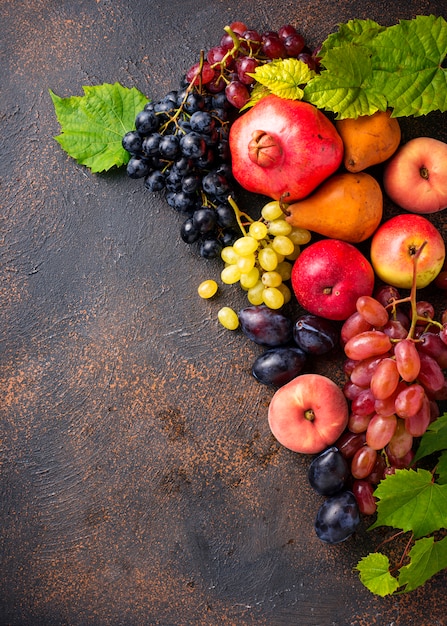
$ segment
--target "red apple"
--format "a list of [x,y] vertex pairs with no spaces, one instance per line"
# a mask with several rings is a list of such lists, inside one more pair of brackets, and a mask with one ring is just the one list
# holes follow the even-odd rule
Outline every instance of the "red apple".
[[354,245],[337,239],[323,239],[308,246],[304,249],[293,265],[291,277],[292,287],[299,304],[310,313],[332,320],[346,320],[356,309],[356,302],[359,296],[372,294],[374,286],[374,273],[371,264]]
[[447,208],[447,143],[430,137],[418,137],[409,141],[400,148],[385,166],[383,179],[384,189],[391,200],[401,208],[414,213],[424,214],[436,212]]
[[314,454],[320,452],[334,443],[347,427],[349,413],[347,401],[341,389],[332,380],[325,376],[317,374],[302,374],[277,390],[271,399],[268,412],[268,418],[270,429],[277,440],[284,446],[292,451],[308,454]]
[[283,198],[288,203],[301,199],[308,195],[324,180],[336,171],[342,162],[343,154],[343,143],[332,122],[317,108],[305,102],[280,98],[274,95],[270,95],[263,98],[231,125],[229,140],[233,174],[236,180],[248,191],[268,196],[276,200]]
[[412,285],[414,262],[414,256],[425,241],[426,243],[418,258],[416,288],[424,288],[434,280],[441,270],[445,259],[445,246],[442,236],[435,226],[426,218],[421,215],[408,213],[398,215],[384,222],[375,232],[371,241],[371,261],[376,274],[384,282],[395,287],[410,289]]

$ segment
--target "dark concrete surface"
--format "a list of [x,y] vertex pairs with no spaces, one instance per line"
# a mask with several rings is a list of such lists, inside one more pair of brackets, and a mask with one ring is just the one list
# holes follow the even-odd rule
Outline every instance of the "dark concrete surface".
[[[366,533],[367,521],[354,539],[333,548],[322,544],[313,533],[313,519],[321,500],[308,487],[306,476],[309,459],[280,448],[271,435],[265,418],[272,391],[252,379],[249,366],[259,350],[239,333],[230,333],[216,325],[216,312],[224,303],[237,308],[246,303],[242,293],[229,287],[218,300],[203,302],[195,292],[200,280],[217,275],[219,264],[201,260],[179,238],[180,220],[160,197],[151,195],[120,171],[95,176],[69,158],[52,138],[60,132],[48,90],[61,96],[82,95],[82,86],[118,81],[156,98],[178,85],[181,75],[197,58],[198,52],[218,42],[224,25],[237,18],[262,31],[292,22],[313,46],[348,18],[373,18],[385,25],[420,14],[446,14],[444,1],[359,2],[235,0],[157,2],[144,0],[0,0],[1,179],[0,250],[1,275],[0,360],[0,626],[143,626],[268,626],[434,626],[447,624],[446,575],[444,571],[414,593],[380,600],[362,587],[353,569],[359,558],[379,544],[381,533]],[[447,141],[445,114],[404,122],[404,138],[427,133]],[[320,360],[318,368],[340,381],[340,359]],[[445,215],[433,218],[446,236]],[[441,307],[441,295],[430,294]]]

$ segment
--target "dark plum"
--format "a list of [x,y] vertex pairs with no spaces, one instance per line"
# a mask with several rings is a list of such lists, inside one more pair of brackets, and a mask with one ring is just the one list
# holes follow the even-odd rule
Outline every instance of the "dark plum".
[[258,357],[255,361],[252,367],[252,374],[259,382],[276,387],[280,387],[287,383],[300,374],[305,365],[307,357],[305,352],[296,347],[279,347],[269,349]]
[[320,507],[317,513],[315,521],[315,531],[320,540],[326,543],[333,544],[339,543],[349,538],[356,530],[360,523],[360,514],[356,499],[353,493],[349,491],[343,491],[327,498]]
[[305,314],[296,319],[293,329],[293,336],[297,345],[307,353],[318,356],[327,353],[333,349],[338,343],[339,331],[333,321],[310,314]]
[[288,344],[292,339],[293,333],[293,323],[289,318],[279,312],[264,305],[251,305],[240,310],[238,315],[241,329],[244,334],[255,343],[271,347],[275,347]]
[[349,464],[341,453],[335,446],[331,446],[314,458],[310,465],[308,472],[308,478],[309,482],[316,492],[322,495],[328,496],[333,495],[341,491],[345,486],[350,474]]

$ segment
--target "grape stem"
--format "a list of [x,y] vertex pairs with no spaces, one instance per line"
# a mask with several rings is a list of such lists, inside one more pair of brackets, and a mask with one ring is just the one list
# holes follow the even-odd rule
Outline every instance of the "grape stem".
[[239,209],[239,207],[231,196],[229,196],[228,201],[232,208],[233,208],[238,225],[243,235],[243,236],[247,236],[247,232],[242,221],[242,218],[245,218],[249,224],[254,221],[249,215]]
[[398,304],[409,302],[411,307],[411,322],[406,339],[414,341],[419,341],[414,338],[415,329],[418,321],[422,321],[427,323],[427,326],[431,325],[435,325],[442,328],[442,324],[428,317],[418,315],[417,310],[417,264],[423,249],[427,245],[427,241],[424,241],[412,257],[413,265],[413,271],[412,284],[409,296],[398,300],[394,300],[385,308],[392,308],[394,314]]

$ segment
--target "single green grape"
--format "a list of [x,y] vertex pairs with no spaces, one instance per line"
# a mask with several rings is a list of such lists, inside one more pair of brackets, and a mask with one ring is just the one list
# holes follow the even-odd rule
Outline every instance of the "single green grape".
[[227,306],[223,306],[217,313],[218,320],[221,324],[221,325],[230,330],[236,330],[239,326],[239,321],[237,313],[234,310]]
[[206,299],[213,297],[216,293],[218,289],[217,282],[211,279],[208,279],[199,284],[198,289],[198,293],[201,298]]
[[240,280],[240,284],[243,289],[249,289],[255,286],[259,279],[260,275],[259,269],[257,267],[253,267],[248,273],[241,274]]
[[281,308],[284,304],[284,297],[281,291],[274,287],[269,287],[264,289],[263,294],[263,301],[269,308],[273,309],[277,309]]
[[289,255],[293,253],[295,248],[294,243],[287,236],[281,235],[277,235],[279,236],[275,236],[272,242],[272,248],[278,253],[285,256]]
[[265,287],[277,287],[281,284],[283,279],[281,275],[278,271],[274,270],[275,271],[268,271],[263,273],[261,280]]
[[270,221],[277,219],[284,215],[284,214],[279,201],[269,201],[261,210],[261,215],[265,220]]
[[259,244],[258,240],[257,240],[250,236],[243,236],[235,241],[233,244],[233,248],[237,254],[241,256],[245,256],[254,253],[257,249]]
[[232,264],[225,266],[221,272],[221,279],[224,284],[234,284],[240,281],[241,271],[237,265]]
[[292,226],[283,218],[279,218],[271,221],[268,226],[268,233],[275,236],[280,235],[288,236],[292,231]]
[[271,271],[275,270],[278,264],[278,256],[273,248],[268,246],[261,249],[258,254],[258,261],[262,269],[267,271]]
[[267,225],[263,222],[259,221],[255,221],[250,224],[248,234],[256,240],[261,240],[265,238],[268,234],[268,230]]

